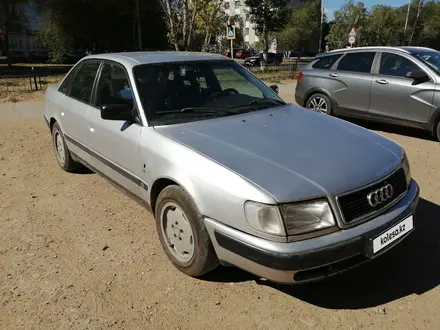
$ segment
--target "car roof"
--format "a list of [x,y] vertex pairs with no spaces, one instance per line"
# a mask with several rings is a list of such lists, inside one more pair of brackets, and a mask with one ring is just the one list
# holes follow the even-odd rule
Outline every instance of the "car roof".
[[171,62],[197,61],[216,60],[222,60],[227,61],[232,59],[219,54],[199,52],[188,52],[166,51],[146,51],[144,52],[129,52],[113,53],[95,54],[86,56],[81,60],[92,59],[99,59],[112,60],[120,63],[129,68],[142,64],[164,63]]
[[407,46],[402,47],[380,46],[363,46],[365,47],[344,48],[332,50],[327,52],[321,53],[316,56],[317,58],[323,56],[336,54],[350,52],[354,52],[368,50],[378,51],[381,50],[390,50],[399,51],[410,54],[422,51],[437,51],[434,49],[425,47]]

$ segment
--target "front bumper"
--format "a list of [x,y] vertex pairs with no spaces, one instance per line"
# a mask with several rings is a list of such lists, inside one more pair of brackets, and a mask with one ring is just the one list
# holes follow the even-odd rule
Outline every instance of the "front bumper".
[[407,195],[392,208],[374,219],[351,228],[338,231],[334,233],[302,241],[287,243],[275,242],[256,237],[234,229],[211,219],[205,219],[205,223],[218,257],[223,264],[231,264],[259,276],[274,282],[285,283],[292,283],[313,281],[331,276],[366,262],[384,253],[406,238],[412,231],[408,232],[373,256],[371,252],[371,239],[392,227],[409,216],[414,214],[419,200],[419,188],[416,182],[412,179]]

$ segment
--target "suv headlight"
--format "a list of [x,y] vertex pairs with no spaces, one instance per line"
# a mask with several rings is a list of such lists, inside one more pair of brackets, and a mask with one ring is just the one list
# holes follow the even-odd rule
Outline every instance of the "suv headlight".
[[281,206],[281,213],[286,225],[287,233],[289,235],[294,235],[303,234],[328,228],[335,226],[335,220],[329,204],[327,200],[322,199],[311,202],[286,205]]
[[274,205],[261,204],[259,203],[249,201],[245,203],[245,213],[246,219],[249,225],[256,230],[262,232],[269,234],[280,236],[286,236],[284,224],[278,207]]
[[403,149],[402,158],[402,165],[405,172],[407,187],[410,183],[411,179],[411,172],[408,158],[404,150]]

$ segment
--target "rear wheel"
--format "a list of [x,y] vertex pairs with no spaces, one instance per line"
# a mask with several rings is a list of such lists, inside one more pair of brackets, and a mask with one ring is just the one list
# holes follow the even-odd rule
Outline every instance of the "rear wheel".
[[65,141],[64,136],[57,122],[53,124],[52,131],[52,139],[53,149],[55,153],[57,161],[60,167],[67,172],[72,172],[76,171],[82,167],[82,165],[72,159],[70,152]]
[[325,95],[321,93],[317,93],[313,95],[307,100],[306,104],[306,108],[312,109],[314,111],[319,112],[325,114],[331,115],[331,102],[330,98]]

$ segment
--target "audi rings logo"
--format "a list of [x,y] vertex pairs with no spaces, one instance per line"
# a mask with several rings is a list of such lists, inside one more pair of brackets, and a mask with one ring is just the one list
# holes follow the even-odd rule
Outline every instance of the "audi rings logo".
[[372,192],[371,192],[367,195],[367,199],[370,206],[375,207],[380,204],[386,202],[392,198],[394,192],[393,188],[391,184],[388,184],[376,190]]

